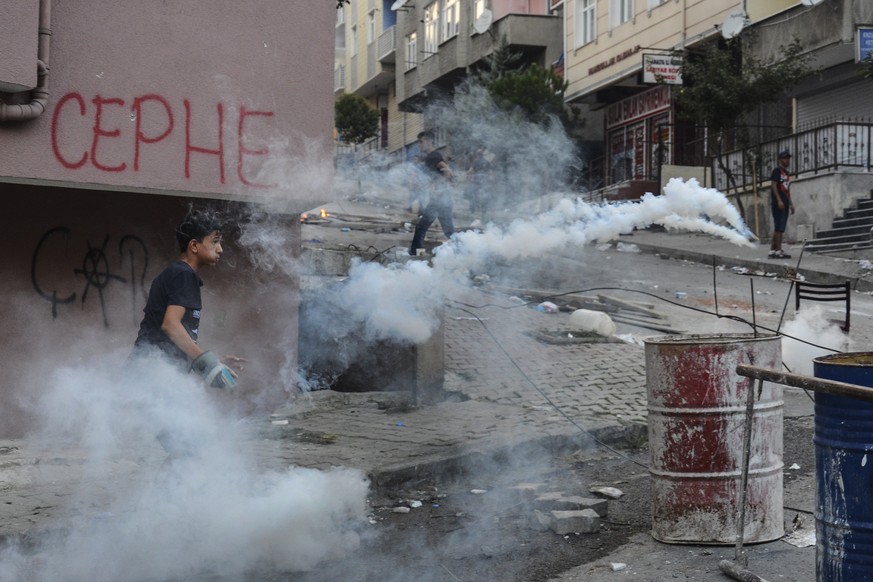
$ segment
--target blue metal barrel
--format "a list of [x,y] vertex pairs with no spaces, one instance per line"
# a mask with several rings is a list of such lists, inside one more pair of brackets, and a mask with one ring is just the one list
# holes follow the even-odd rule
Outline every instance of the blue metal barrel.
[[[816,529],[817,581],[822,582],[846,582],[873,581],[873,402],[819,392],[815,396],[815,443],[817,488],[816,497]],[[873,388],[873,352],[837,354],[813,359],[815,377]]]

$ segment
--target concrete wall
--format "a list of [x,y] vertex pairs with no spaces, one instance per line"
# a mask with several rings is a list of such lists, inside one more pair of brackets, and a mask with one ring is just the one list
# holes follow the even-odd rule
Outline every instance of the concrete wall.
[[[246,248],[236,232],[228,233],[221,265],[204,270],[202,346],[221,355],[232,354],[250,359],[236,394],[224,398],[228,406],[248,411],[284,404],[295,387],[299,285],[291,272],[300,248],[300,226],[295,214],[333,199],[331,134],[333,111],[332,63],[336,12],[333,2],[266,0],[255,5],[226,0],[205,0],[180,3],[103,0],[68,2],[52,1],[48,110],[33,121],[0,123],[0,227],[5,243],[0,250],[0,362],[0,436],[17,436],[32,424],[29,405],[60,367],[70,362],[117,365],[120,374],[135,337],[150,282],[179,252],[172,233],[192,203],[209,204],[236,217],[259,216],[263,229]],[[36,44],[37,30],[30,22],[28,34]]]
[[[151,280],[179,254],[173,232],[192,199],[121,193],[111,196],[95,191],[20,185],[7,187],[0,227],[6,244],[0,246],[0,319],[3,323],[0,346],[3,369],[0,380],[0,437],[17,436],[31,424],[27,403],[39,394],[60,365],[71,363],[118,366],[119,374],[135,339]],[[240,390],[228,401],[247,410],[286,401],[289,381],[281,375],[286,362],[293,362],[296,355],[298,282],[253,268],[248,249],[241,246],[232,230],[226,238],[225,252],[219,265],[201,270],[203,309],[200,344],[221,355],[234,354],[251,360],[241,379]],[[299,221],[290,220],[276,242],[299,247]],[[224,210],[236,211],[232,204]]]
[[[873,173],[855,172],[842,172],[792,178],[791,191],[796,213],[789,218],[785,236],[788,241],[796,241],[808,232],[812,235],[819,231],[830,229],[834,219],[841,217],[844,211],[853,207],[856,200],[869,198],[873,187]],[[758,214],[761,239],[769,240],[772,229],[769,182],[765,182],[758,194]],[[747,195],[744,199],[747,205],[747,222],[754,231],[754,201],[752,196]]]
[[38,2],[3,3],[3,17],[0,21],[0,55],[4,55],[0,62],[0,91],[19,91],[35,87],[37,80],[37,48]]
[[[289,208],[303,211],[329,199],[331,191],[300,183],[289,189],[278,171],[265,176],[261,170],[299,146],[328,148],[332,121],[332,67],[336,4],[319,0],[293,2],[266,0],[255,6],[230,0],[218,0],[170,3],[129,0],[96,0],[88,2],[55,2],[52,6],[49,90],[51,95],[48,111],[35,121],[0,125],[0,180],[157,192],[254,199],[272,194],[286,197]],[[29,32],[36,44],[36,27]]]

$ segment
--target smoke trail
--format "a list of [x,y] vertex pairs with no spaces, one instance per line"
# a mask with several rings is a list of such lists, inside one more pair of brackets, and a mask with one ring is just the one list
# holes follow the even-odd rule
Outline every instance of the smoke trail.
[[[121,370],[103,364],[59,368],[38,410],[45,426],[30,439],[32,444],[53,451],[84,445],[87,455],[82,486],[71,499],[61,522],[38,538],[35,549],[11,544],[0,550],[0,581],[95,581],[183,579],[211,573],[234,577],[265,567],[275,570],[303,570],[354,549],[358,544],[356,530],[364,521],[368,484],[361,472],[344,469],[319,471],[296,468],[271,472],[258,471],[255,460],[247,457],[242,445],[251,428],[223,417],[213,400],[224,393],[205,391],[200,383],[159,360],[148,360],[139,368],[128,364]],[[129,476],[115,473],[120,463],[140,459]],[[171,443],[171,457],[157,444],[156,435]]]

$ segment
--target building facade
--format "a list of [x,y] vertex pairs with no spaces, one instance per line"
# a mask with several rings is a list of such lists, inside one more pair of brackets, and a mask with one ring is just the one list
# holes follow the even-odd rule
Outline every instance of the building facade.
[[299,225],[295,215],[332,197],[330,143],[332,112],[329,59],[333,53],[334,6],[320,0],[297,4],[268,0],[255,8],[227,0],[173,4],[121,0],[69,3],[44,0],[6,5],[0,32],[0,186],[4,202],[0,317],[5,322],[0,348],[7,370],[0,382],[0,400],[6,434],[25,429],[29,416],[20,403],[33,397],[60,363],[124,359],[136,335],[150,280],[178,253],[173,230],[191,206],[209,206],[233,216],[280,215],[271,245],[258,249],[245,246],[241,231],[227,237],[223,264],[205,274],[202,342],[217,353],[234,353],[252,360],[237,397],[250,403],[284,397],[291,385],[296,345],[296,282],[277,268],[270,273],[256,267],[270,251],[292,254],[299,245]]
[[[338,96],[344,93],[356,94],[365,98],[380,114],[379,132],[377,136],[354,149],[357,156],[366,157],[375,153],[388,154],[400,157],[408,145],[412,144],[423,127],[423,119],[419,113],[408,111],[401,111],[398,106],[395,78],[398,64],[397,13],[392,7],[396,0],[352,0],[337,9],[336,35],[335,91]],[[349,153],[353,149],[350,145],[339,144],[338,152]]]

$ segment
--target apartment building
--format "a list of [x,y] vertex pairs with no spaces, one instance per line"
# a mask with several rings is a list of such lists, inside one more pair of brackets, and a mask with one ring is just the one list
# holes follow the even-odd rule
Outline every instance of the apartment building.
[[4,368],[0,388],[4,436],[25,428],[28,416],[19,403],[33,399],[59,365],[73,361],[100,364],[106,358],[124,358],[134,341],[151,279],[180,253],[173,232],[191,205],[207,205],[233,213],[243,209],[269,209],[278,217],[268,244],[254,249],[229,231],[222,264],[201,276],[206,280],[201,341],[219,354],[234,353],[251,361],[235,398],[266,403],[273,396],[285,398],[296,353],[297,283],[279,268],[269,272],[256,268],[250,253],[292,255],[299,246],[299,213],[330,200],[332,166],[330,131],[333,111],[329,60],[333,52],[334,6],[323,0],[289,3],[283,0],[263,0],[256,8],[229,0],[206,0],[176,3],[105,0],[74,2],[5,2],[0,31],[0,184],[4,205],[0,225],[5,243],[0,250],[0,317],[4,324],[0,347]]
[[[377,152],[401,156],[407,146],[414,142],[418,133],[424,128],[422,116],[414,111],[403,111],[398,107],[396,85],[397,57],[398,53],[397,24],[398,13],[392,7],[397,0],[353,0],[337,9],[336,30],[335,92],[338,96],[344,93],[352,93],[364,97],[380,114],[379,132],[376,137],[355,149],[358,155],[365,156]],[[339,144],[340,151],[351,151],[350,147]]]
[[[729,152],[726,162],[740,178],[740,187],[752,191],[767,175],[778,151],[786,148],[801,154],[793,159],[799,179],[794,189],[801,198],[806,190],[827,189],[831,194],[799,206],[798,223],[811,231],[827,227],[844,206],[870,190],[854,172],[870,165],[870,123],[842,123],[815,134],[799,136],[798,131],[837,121],[868,119],[873,112],[868,98],[870,83],[863,75],[864,46],[873,50],[873,5],[869,1],[805,0],[567,0],[565,11],[565,77],[569,83],[565,101],[602,113],[605,157],[591,162],[596,166],[592,188],[620,184],[625,191],[618,197],[634,198],[646,191],[657,191],[671,172],[694,176],[723,190],[730,186],[718,168],[709,166],[701,132],[678,120],[673,96],[682,84],[680,72],[684,50],[745,34],[751,54],[765,62],[779,62],[782,48],[798,38],[821,72],[792,88],[781,102],[762,110],[755,124],[780,128],[780,137],[765,142],[755,154],[759,162],[756,176],[747,169],[748,152]],[[828,176],[829,185],[822,186],[822,176]]]

